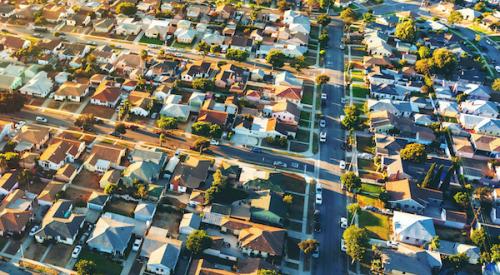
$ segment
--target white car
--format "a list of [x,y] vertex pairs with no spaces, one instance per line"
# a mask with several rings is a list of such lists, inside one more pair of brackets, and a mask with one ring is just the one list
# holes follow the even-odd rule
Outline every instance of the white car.
[[219,145],[219,141],[215,139],[211,139],[210,141],[210,145]]
[[320,254],[319,250],[319,246],[318,245],[314,251],[313,250],[312,257],[315,258],[319,258]]
[[77,259],[82,249],[82,246],[81,245],[77,245],[77,247],[76,245],[72,253],[71,257],[76,259],[76,257]]
[[499,73],[500,73],[500,66],[495,66],[495,70]]
[[316,183],[315,191],[316,189],[316,193],[321,193],[322,191],[322,186],[319,182],[317,185]]
[[321,95],[321,99],[324,100],[328,99],[327,98],[327,94],[326,93],[322,93]]
[[386,243],[387,247],[395,249],[399,248],[398,247],[399,243],[394,241],[387,241]]
[[339,165],[340,169],[345,170],[346,168],[346,162],[342,160],[339,162]]
[[344,48],[346,47],[342,44],[338,47],[342,50],[346,49]]
[[341,251],[346,252],[347,248],[346,247],[345,240],[343,239],[341,239]]
[[138,251],[142,243],[142,238],[136,238],[133,244],[132,249],[134,251]]
[[321,205],[322,203],[322,194],[320,193],[316,193],[316,199],[315,201],[317,205]]
[[30,236],[34,236],[36,233],[40,228],[40,226],[36,225],[34,226],[33,226],[29,233]]
[[325,119],[321,119],[319,123],[320,127],[322,128],[326,127],[326,120]]
[[26,126],[26,122],[24,121],[18,121],[16,125],[15,126],[16,129],[21,129],[25,124]]
[[343,217],[341,217],[340,220],[340,224],[341,228],[346,229],[348,226],[348,222],[347,218]]
[[46,118],[42,116],[36,116],[36,121],[39,122],[46,123],[48,122],[47,118]]
[[287,168],[287,164],[281,161],[274,161],[273,164],[273,166],[280,166],[284,168]]
[[322,143],[326,142],[327,133],[323,131],[321,131],[320,134],[320,142],[324,142]]

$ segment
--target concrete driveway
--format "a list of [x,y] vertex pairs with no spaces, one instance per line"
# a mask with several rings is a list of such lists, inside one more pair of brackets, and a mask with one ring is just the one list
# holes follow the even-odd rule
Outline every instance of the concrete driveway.
[[239,134],[235,134],[231,139],[231,142],[236,145],[245,145],[254,146],[258,145],[259,141],[257,138],[253,137],[251,137]]

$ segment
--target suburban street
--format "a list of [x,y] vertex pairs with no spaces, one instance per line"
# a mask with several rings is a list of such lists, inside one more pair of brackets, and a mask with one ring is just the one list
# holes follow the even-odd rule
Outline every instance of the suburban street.
[[338,165],[340,160],[345,158],[344,150],[341,149],[341,145],[344,141],[344,131],[340,125],[340,116],[343,111],[343,107],[341,103],[341,99],[344,95],[344,80],[343,76],[344,60],[344,52],[339,48],[343,34],[343,22],[335,20],[328,28],[330,38],[325,59],[325,73],[330,76],[330,83],[324,86],[323,90],[329,98],[323,108],[323,114],[326,118],[327,122],[326,128],[324,128],[327,132],[327,142],[320,145],[319,160],[319,181],[323,187],[323,202],[319,209],[321,213],[321,222],[322,232],[315,234],[315,238],[320,242],[320,257],[313,266],[313,274],[347,274],[346,265],[346,255],[340,251],[340,242],[343,230],[339,226],[340,217],[345,216],[346,210],[346,198],[342,191],[339,180],[341,172]]

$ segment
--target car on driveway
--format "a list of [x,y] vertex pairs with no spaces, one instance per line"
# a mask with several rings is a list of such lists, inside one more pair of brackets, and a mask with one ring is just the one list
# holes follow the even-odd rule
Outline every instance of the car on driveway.
[[340,169],[345,170],[346,168],[346,162],[342,160],[339,162],[339,165]]
[[322,142],[322,143],[326,142],[327,133],[323,131],[321,131],[320,134],[320,142]]
[[343,217],[341,217],[340,220],[340,224],[341,228],[345,229],[346,228],[348,227],[348,222],[347,218]]
[[34,226],[33,226],[29,233],[30,236],[34,236],[36,233],[40,228],[40,226],[36,225]]
[[142,238],[136,238],[133,244],[132,249],[134,251],[138,251],[142,243]]
[[322,128],[326,127],[326,120],[325,119],[321,119],[319,123],[320,127]]
[[47,118],[46,118],[42,116],[36,116],[36,118],[35,118],[37,122],[47,123],[48,122]]
[[72,252],[72,253],[71,257],[76,259],[76,257],[77,259],[82,249],[82,246],[81,245],[77,245]]
[[399,243],[394,241],[387,241],[386,243],[387,247],[395,249],[399,248],[398,247]]
[[317,183],[319,184],[316,184],[315,189],[316,193],[321,193],[322,191],[322,187],[321,183]]
[[317,193],[316,196],[316,197],[315,201],[317,205],[321,205],[322,203],[322,195],[321,193]]
[[347,248],[346,247],[345,240],[343,239],[341,239],[341,251],[346,252]]

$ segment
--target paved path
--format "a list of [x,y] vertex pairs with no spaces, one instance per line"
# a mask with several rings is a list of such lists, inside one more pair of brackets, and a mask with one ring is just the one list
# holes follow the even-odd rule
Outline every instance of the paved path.
[[137,256],[138,252],[132,251],[131,251],[127,259],[123,264],[123,268],[121,273],[119,274],[122,275],[129,275],[130,271]]

